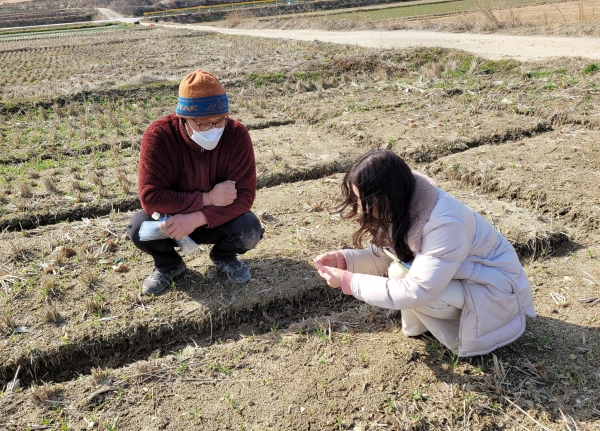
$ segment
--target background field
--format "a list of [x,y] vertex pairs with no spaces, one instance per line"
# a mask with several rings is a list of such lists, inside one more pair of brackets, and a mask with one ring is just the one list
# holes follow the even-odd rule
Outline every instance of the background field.
[[[224,36],[180,30],[120,26],[94,34],[0,41],[1,81],[0,120],[0,332],[0,426],[6,429],[237,429],[383,429],[594,430],[600,425],[599,221],[600,217],[599,64],[565,58],[546,63],[491,62],[462,52],[437,49],[388,50]],[[354,225],[326,211],[338,195],[342,174],[357,156],[370,148],[390,148],[494,223],[516,247],[532,284],[539,318],[528,321],[527,331],[518,341],[487,356],[458,359],[429,337],[406,338],[399,330],[399,316],[361,304],[324,285],[310,261],[321,252],[349,246]],[[215,72],[229,93],[232,116],[247,125],[255,146],[259,188],[254,210],[266,227],[265,239],[244,258],[253,270],[253,281],[243,286],[232,285],[209,264],[208,246],[186,258],[189,273],[164,295],[152,299],[140,296],[140,285],[153,264],[127,240],[124,228],[138,204],[136,178],[140,137],[148,123],[174,110],[179,79],[198,66]]]
[[386,31],[392,30],[411,29],[459,32],[486,33],[495,32],[513,34],[555,35],[578,36],[595,36],[599,35],[600,5],[597,0],[557,1],[544,2],[524,0],[461,0],[459,1],[439,1],[435,2],[417,1],[385,5],[377,5],[331,11],[319,11],[271,17],[263,17],[253,16],[252,11],[231,13],[226,19],[214,24],[231,27],[296,29],[353,30],[376,29]]

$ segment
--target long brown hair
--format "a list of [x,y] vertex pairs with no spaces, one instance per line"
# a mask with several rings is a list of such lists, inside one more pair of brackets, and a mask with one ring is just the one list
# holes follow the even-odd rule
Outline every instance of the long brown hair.
[[[400,157],[390,150],[370,150],[358,159],[346,174],[342,184],[342,196],[335,210],[345,219],[356,218],[360,225],[358,230],[354,233],[352,238],[354,247],[360,248],[365,236],[371,235],[373,244],[380,248],[391,247],[400,261],[409,262],[414,259],[414,254],[410,249],[407,243],[407,235],[411,225],[409,207],[415,188],[415,179],[409,167]],[[360,203],[351,186],[357,186],[360,198]]]

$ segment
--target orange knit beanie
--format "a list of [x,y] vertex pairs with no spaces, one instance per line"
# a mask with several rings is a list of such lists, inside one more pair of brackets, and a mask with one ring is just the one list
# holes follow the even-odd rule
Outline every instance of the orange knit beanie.
[[185,77],[181,82],[179,86],[179,96],[176,114],[182,117],[192,118],[205,117],[212,117],[224,114],[228,114],[228,99],[224,89],[218,79],[212,74],[203,70],[196,70]]

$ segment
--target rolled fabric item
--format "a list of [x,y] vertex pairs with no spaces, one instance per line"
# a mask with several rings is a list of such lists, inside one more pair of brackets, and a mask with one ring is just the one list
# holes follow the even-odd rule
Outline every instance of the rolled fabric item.
[[400,279],[404,278],[408,275],[409,271],[409,267],[405,264],[399,260],[397,258],[394,254],[384,248],[383,247],[383,252],[389,257],[393,260],[388,269],[388,278],[393,279]]

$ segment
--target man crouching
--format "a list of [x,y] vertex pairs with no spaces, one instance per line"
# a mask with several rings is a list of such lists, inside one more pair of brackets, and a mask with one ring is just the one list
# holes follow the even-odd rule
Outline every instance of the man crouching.
[[[138,176],[138,189],[142,208],[132,218],[127,228],[128,235],[139,249],[153,256],[155,268],[143,284],[143,293],[150,295],[165,292],[171,281],[185,271],[185,262],[174,248],[179,240],[187,236],[198,244],[213,244],[209,259],[234,283],[244,283],[252,278],[247,264],[237,259],[237,255],[254,248],[262,237],[264,231],[259,220],[250,210],[256,196],[256,167],[251,139],[247,130],[241,123],[229,117],[228,98],[221,84],[215,76],[203,70],[198,70],[186,76],[180,84],[177,111],[150,124],[142,138]],[[155,213],[171,216],[159,226],[168,239],[141,241],[139,233],[142,222],[152,220],[151,215]]]

